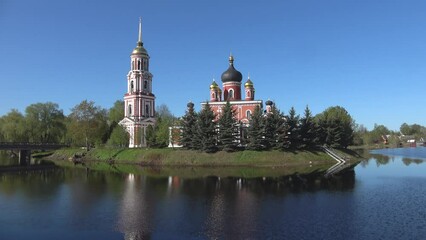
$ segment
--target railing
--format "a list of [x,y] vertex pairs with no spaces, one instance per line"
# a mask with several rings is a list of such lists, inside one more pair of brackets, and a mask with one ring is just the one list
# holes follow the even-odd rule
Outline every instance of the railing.
[[0,142],[0,150],[18,150],[29,149],[27,150],[36,149],[44,150],[47,149],[57,149],[71,146],[68,144],[48,143],[27,142],[26,142]]
[[338,162],[327,170],[325,176],[327,177],[332,176],[332,175],[337,173],[346,168],[346,160],[337,154],[331,149],[325,146],[321,147],[324,151],[326,153],[335,160]]

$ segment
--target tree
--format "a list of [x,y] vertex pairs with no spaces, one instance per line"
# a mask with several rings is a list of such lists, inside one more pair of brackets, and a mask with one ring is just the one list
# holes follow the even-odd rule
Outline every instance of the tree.
[[151,125],[148,125],[146,129],[146,139],[147,147],[153,147],[157,146],[156,136],[155,135],[155,126]]
[[87,149],[94,144],[98,144],[105,143],[108,137],[107,111],[101,107],[95,106],[95,102],[91,101],[84,100],[79,104],[72,108],[69,116],[68,133],[71,140],[73,144],[78,145],[85,145]]
[[176,119],[171,112],[167,106],[167,105],[163,104],[161,105],[160,105],[156,111],[157,120],[155,126],[156,143],[156,147],[166,147],[168,146],[169,138],[169,127],[171,127]]
[[308,106],[307,105],[304,112],[304,116],[300,119],[299,123],[300,127],[300,147],[303,148],[310,148],[314,146],[315,144],[316,137],[315,136],[316,126],[312,115],[310,110]]
[[291,107],[289,114],[286,118],[285,121],[282,121],[281,125],[278,132],[279,132],[279,140],[278,144],[279,146],[282,150],[287,149],[294,149],[298,147],[299,147],[300,138],[299,133],[299,125],[298,127],[299,119],[299,115],[296,115],[296,111],[295,111],[294,107]]
[[229,152],[235,151],[237,148],[238,139],[238,135],[239,135],[237,122],[235,117],[236,115],[236,110],[232,108],[232,107],[228,100],[222,109],[222,113],[219,117],[218,123],[219,127],[218,138],[218,145],[220,149]]
[[9,113],[1,118],[2,122],[0,131],[3,138],[3,141],[14,142],[25,142],[29,140],[29,138],[26,132],[27,129],[25,123],[25,119],[23,115],[17,110],[16,109],[12,109]]
[[195,129],[197,119],[197,115],[195,111],[194,110],[194,104],[191,102],[187,104],[187,110],[185,114],[182,118],[182,123],[181,142],[182,146],[187,149],[195,149],[194,145],[193,144],[193,139],[195,138],[196,132],[196,127]]
[[108,120],[110,125],[113,129],[124,117],[124,101],[122,100],[117,100],[116,102],[115,100],[113,107],[110,108],[108,112]]
[[215,115],[211,109],[209,104],[207,102],[198,115],[197,119],[196,136],[198,136],[194,139],[194,143],[196,143],[195,147],[200,150],[206,152],[211,153],[217,151],[216,140],[217,135],[216,132]]
[[61,109],[60,111],[58,104],[50,102],[45,103],[40,103],[32,104],[26,108],[25,122],[27,127],[30,141],[35,142],[47,143],[60,142],[63,138],[65,134],[66,129],[64,121],[65,118]]
[[259,151],[264,149],[265,147],[264,130],[264,122],[261,108],[257,105],[252,115],[250,120],[250,124],[248,128],[248,138],[247,149]]
[[129,135],[125,128],[124,128],[118,124],[113,130],[107,142],[107,145],[115,147],[125,147],[129,145]]
[[265,149],[270,149],[277,148],[278,146],[278,140],[279,142],[278,136],[283,135],[279,134],[286,131],[282,128],[286,125],[283,125],[284,118],[282,113],[273,105],[271,109],[271,112],[266,115],[264,119],[264,130],[263,130],[265,141]]
[[107,144],[110,146],[117,146],[121,147],[128,146],[129,142],[129,135],[123,127],[117,124],[124,118],[124,101],[120,100],[117,100],[111,108],[109,109],[108,114],[108,123],[109,127],[108,138]]
[[338,147],[345,148],[350,145],[353,141],[353,126],[354,122],[352,118],[349,114],[344,108],[339,106],[330,107],[321,113],[316,116],[315,119],[319,127],[320,143],[329,145],[334,147]]

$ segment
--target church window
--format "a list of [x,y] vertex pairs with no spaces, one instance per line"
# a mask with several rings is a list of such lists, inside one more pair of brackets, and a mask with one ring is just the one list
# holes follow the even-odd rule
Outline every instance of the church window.
[[213,92],[212,95],[212,99],[216,99],[216,93]]
[[138,60],[138,64],[137,69],[140,70],[141,70],[141,62],[142,61]]
[[134,67],[135,63],[133,59],[131,66],[131,70],[134,70]]
[[135,82],[131,81],[130,88],[131,93],[135,92],[134,91],[134,83]]
[[251,91],[247,91],[247,97],[250,98],[251,96]]
[[150,105],[145,105],[145,114],[147,117],[150,116],[149,109],[150,111],[149,106]]
[[232,89],[230,89],[228,93],[229,93],[229,95],[228,99],[232,100],[234,97],[234,90]]
[[128,106],[128,115],[131,116],[132,114],[132,106],[130,103]]
[[146,80],[144,80],[144,90],[147,90],[148,86],[148,81]]
[[246,111],[246,116],[249,121],[251,118],[251,111],[249,110]]

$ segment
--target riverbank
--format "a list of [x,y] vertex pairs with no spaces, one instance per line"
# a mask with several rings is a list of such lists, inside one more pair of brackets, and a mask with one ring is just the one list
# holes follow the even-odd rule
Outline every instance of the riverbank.
[[[183,167],[230,167],[234,166],[271,167],[284,167],[306,165],[320,165],[335,164],[334,160],[321,150],[311,150],[279,151],[275,150],[271,151],[241,151],[229,153],[227,152],[205,153],[194,151],[179,149],[125,149],[103,148],[95,148],[88,151],[78,148],[59,149],[44,159],[55,161],[78,159],[77,160],[83,162],[103,162],[111,164],[136,164],[144,166]],[[338,154],[350,160],[357,161],[361,157],[354,152],[349,150],[344,151],[336,150]]]

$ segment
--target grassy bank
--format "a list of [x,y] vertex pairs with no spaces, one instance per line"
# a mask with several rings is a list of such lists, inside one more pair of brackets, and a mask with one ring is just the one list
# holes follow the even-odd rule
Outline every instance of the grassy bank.
[[[336,162],[322,151],[313,150],[309,151],[300,150],[294,151],[265,151],[261,152],[253,151],[242,151],[229,153],[227,152],[219,152],[211,154],[180,149],[126,149],[96,148],[87,152],[84,150],[76,148],[69,148],[56,151],[46,159],[53,160],[68,160],[75,156],[82,156],[83,161],[113,163],[136,164],[145,166],[194,167],[215,167],[236,166],[277,167],[320,165],[334,164]],[[338,153],[350,159],[356,160],[357,156],[350,151],[345,152],[339,151]]]

